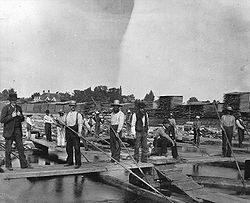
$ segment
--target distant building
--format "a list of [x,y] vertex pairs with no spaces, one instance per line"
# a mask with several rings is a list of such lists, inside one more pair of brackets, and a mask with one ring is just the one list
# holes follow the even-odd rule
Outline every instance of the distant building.
[[51,93],[49,89],[47,93],[44,91],[43,90],[43,94],[39,96],[35,96],[34,99],[34,101],[38,102],[39,101],[54,102],[60,102],[61,100],[60,95],[57,93]]
[[163,109],[170,110],[177,106],[184,104],[183,103],[183,96],[160,96],[158,102],[158,106],[159,104],[158,108]]
[[224,108],[228,107],[226,106],[231,106],[233,109],[241,112],[250,113],[250,92],[230,92],[232,93],[228,93],[224,94],[224,98],[223,102],[224,104]]

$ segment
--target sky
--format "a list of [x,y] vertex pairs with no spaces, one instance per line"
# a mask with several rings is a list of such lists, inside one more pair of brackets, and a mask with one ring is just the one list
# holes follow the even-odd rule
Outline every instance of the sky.
[[0,0],[0,91],[12,87],[17,90],[19,97],[27,97],[36,92],[49,91],[72,92],[76,89],[82,90],[100,85],[106,85],[110,87],[122,87],[124,94],[133,94],[138,98],[142,98],[152,89],[155,96],[166,95],[183,95],[185,101],[194,96],[201,100],[222,100],[224,93],[235,91],[250,91],[250,0],[153,0],[48,0]]

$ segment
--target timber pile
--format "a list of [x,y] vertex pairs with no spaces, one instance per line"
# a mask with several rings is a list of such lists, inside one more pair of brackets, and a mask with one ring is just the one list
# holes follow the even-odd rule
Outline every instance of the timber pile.
[[227,93],[229,94],[225,94],[224,97],[223,104],[224,102],[224,110],[227,106],[231,106],[234,110],[239,110],[240,108],[240,94]]

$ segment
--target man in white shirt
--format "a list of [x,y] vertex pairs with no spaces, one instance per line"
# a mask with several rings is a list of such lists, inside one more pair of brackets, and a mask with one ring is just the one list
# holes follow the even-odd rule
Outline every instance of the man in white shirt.
[[236,120],[236,125],[238,130],[238,134],[239,148],[243,147],[242,146],[242,144],[244,140],[244,136],[245,126],[243,121],[242,118],[241,114],[239,112],[238,118]]
[[138,105],[138,109],[136,113],[134,113],[132,117],[131,128],[131,134],[136,137],[135,146],[134,157],[135,161],[139,162],[139,149],[141,146],[141,162],[142,162],[146,163],[147,161],[148,146],[147,145],[147,136],[149,124],[149,120],[148,115],[145,109],[146,106],[144,102],[140,102],[136,105]]
[[46,115],[44,117],[45,129],[45,133],[47,141],[52,142],[51,133],[51,124],[55,122],[53,121],[52,117],[48,114],[50,113],[49,110],[47,110],[45,111]]
[[231,153],[232,141],[233,134],[235,130],[235,118],[232,114],[233,110],[231,107],[227,107],[226,112],[226,114],[221,117],[221,121],[222,135],[222,156],[227,157],[231,157]]
[[[67,164],[64,166],[69,166],[74,165],[73,156],[73,148],[75,151],[75,169],[80,168],[81,164],[81,160],[80,143],[80,138],[82,133],[82,129],[83,123],[82,115],[76,111],[76,103],[75,101],[71,101],[69,105],[70,107],[70,112],[65,116],[66,132],[66,151],[68,155],[67,160]],[[75,132],[71,131],[74,130]],[[76,131],[77,133],[77,134],[75,133]]]
[[114,162],[114,158],[118,163],[120,160],[121,145],[119,137],[118,136],[121,138],[122,134],[122,130],[124,122],[125,117],[124,113],[120,110],[121,105],[119,102],[119,100],[115,100],[113,104],[110,105],[114,108],[113,109],[111,114],[111,118],[110,135],[110,141],[111,157],[113,158],[110,162]]

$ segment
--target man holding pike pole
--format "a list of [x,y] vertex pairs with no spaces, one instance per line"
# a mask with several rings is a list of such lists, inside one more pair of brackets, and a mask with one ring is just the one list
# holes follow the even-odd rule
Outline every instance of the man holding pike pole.
[[111,115],[111,119],[110,134],[110,140],[111,158],[112,156],[111,162],[114,162],[116,165],[117,163],[112,159],[115,159],[118,163],[120,160],[121,145],[120,140],[117,136],[119,136],[121,139],[122,134],[122,130],[124,123],[125,116],[123,112],[120,109],[121,105],[119,101],[120,100],[114,100],[114,103],[110,105],[113,107]]
[[[65,128],[66,147],[66,151],[68,155],[67,160],[67,164],[64,166],[69,166],[74,165],[73,156],[73,148],[75,151],[75,168],[77,169],[81,167],[81,158],[80,143],[80,139],[82,132],[82,128],[83,122],[82,115],[76,111],[76,103],[75,101],[71,101],[69,105],[70,107],[70,111],[65,117],[65,122],[66,130]],[[78,134],[75,133],[77,132]]]

